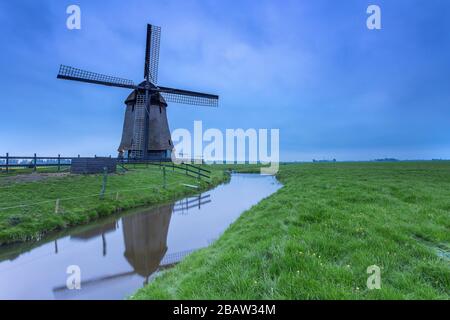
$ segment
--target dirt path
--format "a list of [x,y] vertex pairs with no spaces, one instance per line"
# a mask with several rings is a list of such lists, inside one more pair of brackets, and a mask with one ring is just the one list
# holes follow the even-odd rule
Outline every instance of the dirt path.
[[20,174],[11,176],[1,177],[0,175],[0,185],[6,185],[14,183],[20,183],[35,182],[45,180],[51,178],[60,178],[65,177],[69,175],[69,173],[65,172],[63,173],[59,172],[57,173],[40,173]]

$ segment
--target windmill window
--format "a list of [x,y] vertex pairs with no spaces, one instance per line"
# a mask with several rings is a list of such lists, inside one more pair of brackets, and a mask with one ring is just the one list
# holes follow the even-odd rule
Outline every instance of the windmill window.
[[162,109],[160,105],[159,109],[160,113],[162,113]]
[[135,105],[133,103],[132,107],[132,111],[133,113],[135,109]]

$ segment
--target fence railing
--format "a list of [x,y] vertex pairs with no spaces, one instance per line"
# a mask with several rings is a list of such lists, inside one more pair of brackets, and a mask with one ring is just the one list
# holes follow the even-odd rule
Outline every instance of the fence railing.
[[58,167],[58,170],[60,170],[62,166],[66,166],[71,164],[71,162],[74,157],[63,157],[60,155],[51,157],[47,157],[37,156],[36,152],[33,156],[11,156],[7,152],[5,156],[0,156],[0,168],[5,168],[8,173],[10,168],[32,168],[34,172],[38,169],[36,168],[41,166],[46,167]]
[[118,164],[122,165],[129,164],[140,164],[155,165],[160,167],[160,168],[164,167],[173,171],[177,170],[182,171],[187,175],[193,176],[199,178],[203,178],[210,179],[211,171],[204,168],[187,163],[183,162],[180,164],[176,164],[172,162],[168,161],[158,160],[150,160],[127,158],[117,158]]

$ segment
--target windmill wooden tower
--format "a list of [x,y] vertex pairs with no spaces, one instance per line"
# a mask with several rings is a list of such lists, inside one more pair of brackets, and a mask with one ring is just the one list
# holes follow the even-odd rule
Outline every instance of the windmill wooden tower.
[[160,44],[161,28],[147,24],[147,31],[144,73],[144,81],[137,85],[133,81],[91,72],[67,66],[61,65],[57,78],[129,89],[133,90],[125,101],[126,106],[122,137],[120,145],[118,149],[120,157],[147,159],[170,159],[173,148],[166,112],[167,102],[204,106],[217,107],[219,97],[215,95],[159,86],[158,81],[159,52]]

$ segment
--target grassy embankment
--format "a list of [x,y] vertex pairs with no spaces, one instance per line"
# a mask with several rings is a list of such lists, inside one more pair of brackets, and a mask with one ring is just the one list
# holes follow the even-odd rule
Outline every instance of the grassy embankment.
[[[157,166],[131,166],[129,172],[113,174],[108,176],[104,199],[100,199],[100,193],[103,179],[102,175],[78,175],[50,176],[46,173],[30,175],[0,175],[0,245],[12,242],[40,239],[45,233],[56,230],[60,230],[71,226],[83,224],[96,219],[125,209],[165,202],[209,188],[228,179],[221,168],[207,168],[212,170],[210,184],[185,175],[179,171],[166,170],[166,189],[163,188],[163,171]],[[199,190],[183,186],[183,184],[199,185]]]
[[[278,176],[284,187],[246,212],[211,246],[192,254],[174,268],[164,273],[152,283],[137,292],[132,298],[141,299],[367,299],[449,299],[450,283],[449,245],[450,237],[450,162],[417,162],[413,163],[369,163],[303,164],[282,165]],[[375,264],[381,268],[381,290],[369,290],[366,285],[368,276],[367,267]]]

